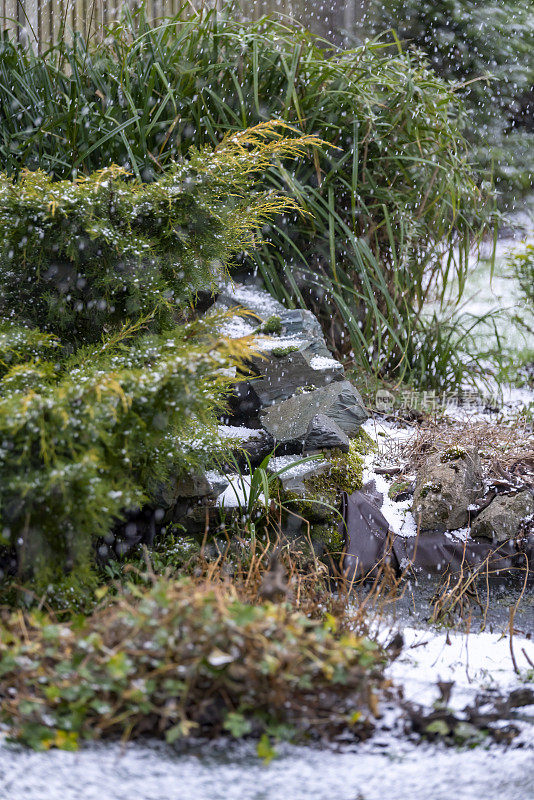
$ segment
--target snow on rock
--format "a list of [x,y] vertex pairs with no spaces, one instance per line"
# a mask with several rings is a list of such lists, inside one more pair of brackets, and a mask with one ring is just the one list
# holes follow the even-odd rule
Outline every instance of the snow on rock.
[[291,479],[305,476],[314,471],[316,463],[323,459],[310,459],[303,462],[302,457],[289,455],[272,458],[269,462],[268,470],[274,474],[285,468],[283,475],[284,479]]
[[249,441],[252,439],[261,437],[263,433],[262,429],[257,429],[245,427],[225,425],[218,425],[218,432],[220,439],[233,439],[242,442]]
[[262,319],[265,320],[272,316],[279,315],[286,310],[282,304],[273,298],[265,291],[253,285],[242,285],[233,283],[226,285],[220,295],[218,301],[229,307],[233,303],[239,305],[255,314]]
[[315,370],[338,369],[342,369],[341,364],[333,358],[329,358],[324,356],[317,355],[312,357],[310,361],[310,366]]
[[[247,506],[250,494],[251,486],[251,476],[238,474],[230,474],[226,476],[229,484],[224,491],[217,499],[216,504],[218,507],[231,508],[239,508]],[[263,492],[258,499],[258,502],[265,505],[266,501]]]
[[245,318],[237,314],[235,316],[229,317],[223,320],[219,328],[221,335],[233,339],[244,338],[253,334],[257,326],[253,325]]
[[262,337],[264,336],[255,338],[254,343],[255,347],[260,351],[269,352],[278,348],[283,349],[289,347],[293,348],[298,348],[306,343],[306,340],[293,336]]

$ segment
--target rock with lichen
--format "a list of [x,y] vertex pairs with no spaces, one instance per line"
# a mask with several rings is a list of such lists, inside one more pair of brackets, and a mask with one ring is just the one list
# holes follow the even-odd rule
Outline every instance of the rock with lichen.
[[262,425],[271,433],[278,445],[283,446],[288,450],[292,449],[296,453],[302,451],[310,423],[317,414],[322,414],[335,422],[343,432],[350,437],[355,436],[368,416],[359,393],[349,381],[344,380],[335,382],[309,393],[297,394],[286,400],[269,407],[262,415]]
[[534,497],[531,491],[524,490],[512,495],[507,494],[498,495],[478,516],[474,521],[471,528],[472,535],[476,538],[485,538],[499,544],[517,536],[520,532],[522,523],[534,514]]
[[368,446],[363,435],[351,440],[348,453],[337,450],[325,452],[322,460],[299,465],[294,475],[289,471],[280,476],[281,492],[281,502],[290,512],[300,515],[306,523],[317,524],[327,524],[331,527],[340,524],[339,507],[342,492],[352,493],[362,487],[364,458],[363,454]]
[[419,471],[413,500],[412,511],[420,532],[430,531],[439,532],[460,529],[469,523],[469,509],[481,488],[482,474],[478,452],[472,449],[468,450],[458,447],[453,447],[430,456]]

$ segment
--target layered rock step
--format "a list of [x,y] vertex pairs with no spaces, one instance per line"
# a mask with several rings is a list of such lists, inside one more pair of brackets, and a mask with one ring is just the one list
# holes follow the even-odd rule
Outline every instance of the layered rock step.
[[[350,438],[357,434],[367,415],[361,396],[345,376],[343,366],[330,354],[319,322],[310,311],[301,309],[289,310],[256,285],[230,285],[222,287],[213,306],[207,312],[235,309],[236,313],[223,321],[220,329],[222,334],[231,338],[254,337],[254,353],[248,365],[253,377],[235,383],[229,404],[230,412],[220,429],[220,436],[229,442],[229,456],[227,464],[223,465],[218,480],[213,474],[192,476],[178,489],[181,499],[193,503],[193,517],[200,519],[201,514],[194,506],[229,507],[238,505],[247,495],[247,476],[235,473],[236,467],[244,473],[259,466],[268,454],[299,456],[324,451],[349,452]],[[306,468],[306,473],[321,473],[326,467],[315,464]],[[289,488],[294,482],[294,475],[281,480],[282,487]]]

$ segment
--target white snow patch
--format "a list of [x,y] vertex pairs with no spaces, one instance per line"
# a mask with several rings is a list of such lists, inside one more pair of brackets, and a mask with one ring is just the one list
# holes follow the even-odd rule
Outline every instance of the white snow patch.
[[[399,657],[388,667],[388,675],[395,683],[402,684],[406,699],[429,707],[437,698],[436,681],[455,681],[450,704],[456,710],[462,709],[480,689],[489,688],[507,691],[521,685],[520,679],[514,671],[510,648],[509,637],[496,633],[474,633],[466,634],[450,631],[422,630],[403,626],[402,630],[405,646]],[[534,641],[514,635],[514,652],[519,669],[526,673],[529,667],[527,656],[534,662]]]
[[293,336],[286,336],[284,337],[259,337],[254,339],[254,346],[260,351],[269,352],[277,348],[282,348],[293,347],[297,348],[306,343],[306,340]]
[[246,427],[223,425],[218,425],[218,432],[220,439],[234,439],[243,442],[252,439],[260,437],[262,432],[260,429],[254,429]]
[[396,535],[407,538],[417,536],[417,526],[410,509],[412,502],[411,498],[398,502],[393,501],[388,495],[392,480],[375,472],[376,461],[380,459],[386,446],[389,454],[391,450],[391,440],[400,443],[404,443],[414,436],[413,428],[401,428],[382,420],[368,419],[362,426],[363,430],[371,437],[378,447],[378,454],[372,453],[364,457],[363,484],[374,480],[377,491],[383,495],[383,503],[381,511],[388,522],[391,529]]
[[[238,474],[230,474],[226,476],[229,484],[221,495],[218,496],[216,503],[217,507],[234,508],[245,507],[248,503],[251,487],[251,476]],[[266,504],[265,496],[262,493],[258,499],[260,503]]]
[[277,473],[282,469],[289,467],[283,474],[284,479],[290,479],[303,476],[313,470],[316,464],[322,462],[321,458],[310,460],[302,463],[301,457],[289,455],[271,458],[268,467],[270,473]]
[[319,371],[329,369],[342,369],[342,365],[337,361],[333,358],[322,356],[317,355],[312,357],[310,361],[310,366],[315,370]]
[[236,302],[265,320],[272,316],[278,316],[285,311],[285,308],[265,291],[254,286],[233,284],[225,287],[226,292],[236,300]]
[[236,314],[236,316],[224,319],[219,328],[221,335],[233,339],[243,338],[253,334],[257,326],[254,326],[242,317]]
[[367,800],[452,800],[532,800],[532,749],[503,748],[464,750],[403,742],[384,735],[379,742],[360,743],[356,748],[300,747],[276,743],[277,756],[267,765],[256,756],[255,743],[204,743],[183,752],[162,743],[111,743],[86,745],[80,752],[52,751],[44,753],[6,746],[0,741],[0,774],[5,797],[14,800],[120,800],[134,797],[138,800],[276,800],[287,797],[293,800],[355,800],[361,798]]

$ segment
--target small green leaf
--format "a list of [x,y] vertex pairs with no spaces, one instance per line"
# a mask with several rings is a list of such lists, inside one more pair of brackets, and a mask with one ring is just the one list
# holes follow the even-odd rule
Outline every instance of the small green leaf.
[[267,734],[263,734],[258,742],[257,747],[257,753],[258,757],[262,759],[265,765],[268,765],[271,761],[276,755],[276,750],[272,746],[269,738]]
[[234,738],[240,738],[251,732],[251,722],[245,718],[244,715],[238,712],[229,712],[224,722],[224,728],[229,731]]

